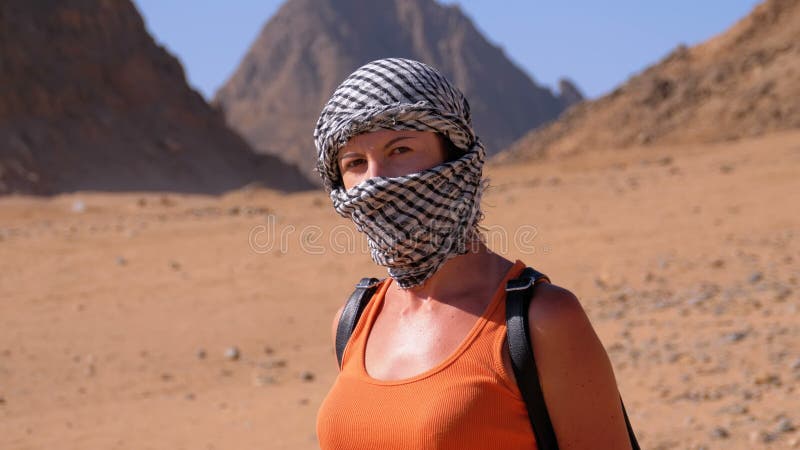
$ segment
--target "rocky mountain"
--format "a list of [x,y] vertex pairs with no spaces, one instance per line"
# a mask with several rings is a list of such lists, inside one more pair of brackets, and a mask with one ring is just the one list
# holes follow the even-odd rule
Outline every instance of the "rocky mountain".
[[0,194],[15,193],[47,194],[78,190],[166,190],[188,192],[216,193],[254,182],[281,189],[298,189],[310,186],[297,170],[272,157],[255,155],[243,139],[225,125],[224,118],[188,87],[180,63],[156,43],[147,32],[140,16],[130,1],[56,0],[4,0],[0,5]]
[[571,108],[558,121],[533,131],[518,141],[506,152],[496,157],[498,162],[572,154],[599,148],[619,148],[637,145],[715,142],[760,135],[770,132],[800,128],[800,0],[767,0],[727,31],[699,45],[689,48],[682,45],[657,64],[630,79],[611,93],[595,101],[585,102]]
[[375,59],[385,57],[405,57],[420,60],[438,68],[464,91],[470,102],[476,129],[487,145],[487,151],[491,154],[505,147],[534,127],[555,118],[570,104],[582,100],[579,91],[570,84],[565,96],[561,97],[536,84],[507,58],[503,50],[487,41],[457,6],[444,6],[432,0],[288,0],[267,23],[233,75],[216,94],[214,102],[224,110],[229,125],[238,130],[257,151],[279,155],[282,159],[295,163],[306,173],[311,173],[315,155],[312,132],[320,110],[338,84],[358,66]]

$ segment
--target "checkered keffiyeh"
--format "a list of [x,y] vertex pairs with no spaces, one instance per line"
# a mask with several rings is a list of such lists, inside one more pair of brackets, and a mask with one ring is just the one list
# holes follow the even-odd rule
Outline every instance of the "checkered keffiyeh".
[[[375,60],[363,66],[345,79],[322,110],[314,134],[318,155],[318,171],[338,213],[353,220],[358,230],[366,233],[373,261],[388,268],[390,274],[403,289],[420,285],[450,258],[468,251],[467,246],[477,235],[476,225],[481,218],[480,199],[483,187],[481,174],[486,152],[472,128],[468,103],[462,93],[434,68],[416,61],[394,58]],[[338,150],[354,135],[381,129],[431,131],[444,135],[463,153],[459,158],[420,172],[396,177],[373,177],[348,190],[343,187],[337,161]]]

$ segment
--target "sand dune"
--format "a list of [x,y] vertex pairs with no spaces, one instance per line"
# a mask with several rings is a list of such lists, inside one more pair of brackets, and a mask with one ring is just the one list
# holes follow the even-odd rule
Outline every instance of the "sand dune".
[[[360,276],[383,274],[353,237],[346,221],[336,216],[322,192],[283,196],[267,190],[241,190],[220,197],[161,194],[78,193],[49,198],[11,196],[0,201],[0,449],[251,449],[316,449],[315,412],[336,374],[330,339],[330,318]],[[800,229],[796,195],[800,190],[800,132],[791,132],[720,145],[634,148],[533,165],[489,167],[493,186],[484,201],[496,248],[546,273],[581,299],[610,354],[629,413],[644,448],[798,448],[800,437],[796,387],[800,381],[800,316],[798,312]],[[514,241],[514,232],[535,237]]]

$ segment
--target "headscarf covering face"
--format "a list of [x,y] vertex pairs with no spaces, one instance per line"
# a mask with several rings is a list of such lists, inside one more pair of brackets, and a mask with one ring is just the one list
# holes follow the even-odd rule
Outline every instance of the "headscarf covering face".
[[[403,289],[421,285],[451,257],[468,252],[468,245],[479,236],[475,227],[481,218],[480,199],[483,187],[481,174],[486,152],[472,128],[468,103],[462,93],[434,68],[413,60],[391,58],[373,61],[361,67],[345,79],[322,110],[314,134],[318,154],[317,169],[338,213],[353,220],[358,230],[366,234],[372,258],[376,263],[387,267],[390,274]],[[382,129],[426,131],[436,132],[446,137],[463,153],[456,159],[419,172],[395,177],[372,177],[347,190],[342,184],[337,157],[339,150],[355,135]]]

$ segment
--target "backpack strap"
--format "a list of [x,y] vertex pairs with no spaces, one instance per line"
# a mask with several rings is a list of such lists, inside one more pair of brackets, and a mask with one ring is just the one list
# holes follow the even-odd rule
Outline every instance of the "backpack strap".
[[[551,280],[546,275],[528,266],[518,278],[507,281],[506,316],[508,345],[514,373],[521,393],[525,402],[532,428],[536,439],[537,445],[540,450],[558,450],[558,444],[545,402],[531,345],[528,318],[529,305],[533,298],[536,284],[542,279]],[[640,450],[639,446],[626,412],[624,404],[620,398],[623,413],[631,444],[632,450]]]
[[344,350],[355,327],[365,307],[381,282],[381,280],[374,278],[363,278],[356,284],[355,289],[346,302],[341,314],[337,327],[335,344],[337,360],[340,368],[341,368]]
[[621,397],[620,398],[621,405],[627,429],[631,443],[632,450],[641,450],[637,440],[631,424],[628,417],[624,404]]
[[528,266],[517,279],[508,280],[506,287],[506,310],[507,340],[513,369],[518,386],[525,402],[537,446],[541,450],[557,449],[558,445],[541,389],[538,373],[529,338],[528,310],[536,282],[544,278],[548,280],[547,276]]

